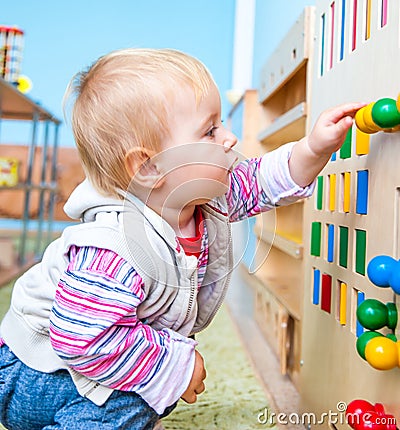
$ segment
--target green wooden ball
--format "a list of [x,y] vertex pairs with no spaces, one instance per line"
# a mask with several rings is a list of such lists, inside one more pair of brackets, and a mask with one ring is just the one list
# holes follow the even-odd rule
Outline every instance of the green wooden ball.
[[361,325],[365,328],[369,330],[376,330],[381,328],[387,326],[392,329],[396,328],[397,322],[397,309],[395,304],[391,303],[385,304],[375,299],[367,299],[361,303],[358,307],[356,312],[357,318]]
[[365,360],[366,360],[365,353],[365,349],[366,345],[372,338],[376,337],[383,336],[381,333],[374,331],[367,331],[363,333],[357,338],[356,344],[356,348],[359,355]]
[[396,100],[389,98],[382,98],[375,102],[372,108],[372,119],[379,127],[384,128],[391,128],[396,126],[400,124],[400,113],[397,108]]

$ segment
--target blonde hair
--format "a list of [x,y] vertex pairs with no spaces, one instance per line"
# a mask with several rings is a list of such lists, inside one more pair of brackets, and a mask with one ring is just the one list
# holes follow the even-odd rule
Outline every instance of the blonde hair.
[[193,89],[197,104],[205,97],[214,82],[210,73],[200,61],[191,56],[176,50],[166,49],[125,49],[112,52],[98,59],[88,70],[77,73],[71,80],[64,97],[64,113],[67,109],[67,103],[74,99],[71,114],[72,129],[81,160],[86,174],[95,187],[102,193],[117,196],[117,189],[127,189],[131,178],[124,166],[126,154],[135,147],[144,148],[155,153],[159,152],[162,139],[169,135],[168,122],[168,105],[174,102],[173,97],[174,88],[183,84],[189,85]]

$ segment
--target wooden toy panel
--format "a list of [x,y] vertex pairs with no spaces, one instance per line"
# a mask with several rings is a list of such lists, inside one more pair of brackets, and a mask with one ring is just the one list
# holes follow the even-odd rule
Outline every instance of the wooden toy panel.
[[[386,302],[391,301],[400,302],[391,289],[378,288],[370,282],[366,273],[368,262],[376,255],[385,254],[400,259],[400,133],[377,133],[369,136],[353,127],[344,145],[333,157],[319,177],[316,192],[305,204],[304,223],[304,282],[305,290],[302,337],[301,395],[303,411],[318,413],[337,412],[336,404],[359,398],[381,403],[399,419],[400,407],[400,367],[385,372],[375,370],[357,354],[355,346],[357,336],[364,330],[356,321],[356,308],[363,299],[373,298]],[[335,105],[350,101],[372,102],[384,97],[397,98],[400,88],[399,4],[397,0],[316,0],[316,42],[310,122],[314,123],[321,111]],[[349,428],[339,423],[337,428]]]

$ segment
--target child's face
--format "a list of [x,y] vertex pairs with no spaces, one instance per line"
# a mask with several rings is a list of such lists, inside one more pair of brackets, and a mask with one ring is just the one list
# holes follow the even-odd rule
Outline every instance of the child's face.
[[157,165],[163,176],[163,186],[167,206],[182,207],[191,204],[201,204],[226,193],[229,183],[229,178],[233,165],[239,157],[232,149],[237,142],[237,138],[221,124],[221,114],[220,97],[217,89],[213,84],[208,94],[198,105],[196,102],[194,92],[190,87],[177,85],[174,100],[171,104],[169,122],[170,137],[163,142],[162,151],[157,157]]

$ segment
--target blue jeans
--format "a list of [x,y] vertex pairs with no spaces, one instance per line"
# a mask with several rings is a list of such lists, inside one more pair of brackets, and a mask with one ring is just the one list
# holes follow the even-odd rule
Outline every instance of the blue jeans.
[[[0,349],[0,422],[9,430],[48,430],[53,429],[76,430],[151,430],[160,417],[140,396],[134,393],[115,391],[103,406],[97,406],[89,400],[79,395],[69,374],[66,370],[62,370],[47,374],[32,369],[23,364],[10,350],[7,346],[3,345]],[[162,416],[168,415],[177,405],[173,405],[166,410]]]

